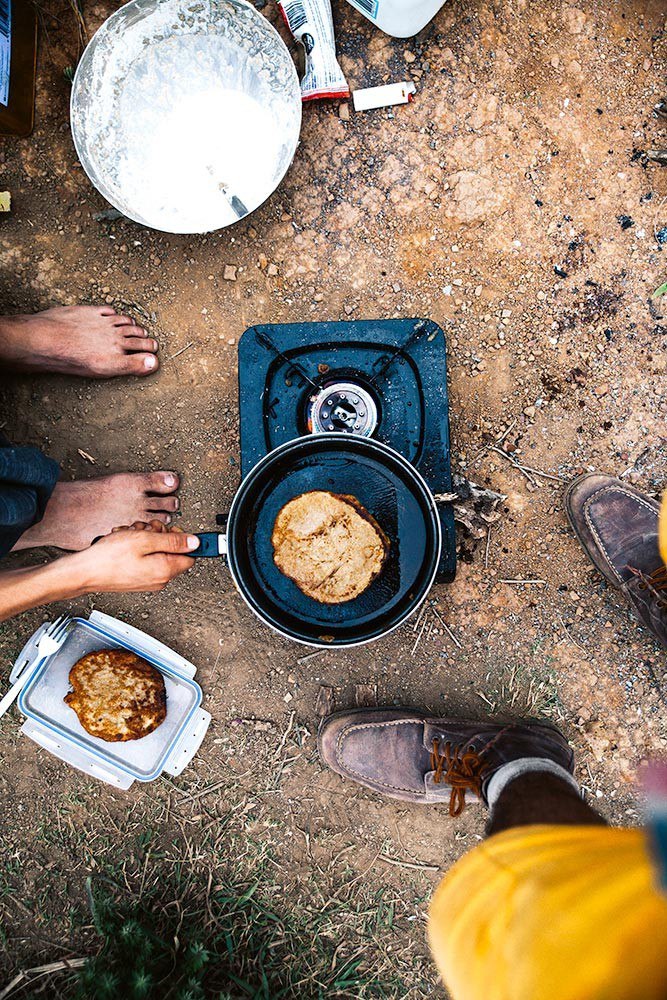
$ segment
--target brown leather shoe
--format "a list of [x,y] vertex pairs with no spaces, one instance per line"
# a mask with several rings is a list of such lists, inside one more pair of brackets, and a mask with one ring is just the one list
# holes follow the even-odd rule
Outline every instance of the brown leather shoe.
[[485,790],[491,777],[503,764],[525,757],[548,759],[573,773],[574,755],[565,738],[556,728],[546,724],[517,723],[504,725],[486,721],[429,718],[417,711],[378,708],[337,713],[323,720],[318,734],[318,746],[322,762],[341,775],[385,795],[406,801],[432,804],[448,802],[451,816],[459,816],[465,805],[466,791],[472,792],[486,804]]
[[567,489],[564,498],[565,509],[574,531],[590,559],[611,585],[621,592],[640,621],[648,627],[662,644],[667,646],[667,571],[660,556],[658,544],[659,503],[622,482],[607,475],[589,474],[576,479]]

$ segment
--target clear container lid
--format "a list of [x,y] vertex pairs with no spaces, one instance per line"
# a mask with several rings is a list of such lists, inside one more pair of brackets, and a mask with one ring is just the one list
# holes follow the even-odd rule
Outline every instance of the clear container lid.
[[[123,641],[91,622],[78,618],[72,622],[63,645],[40,666],[22,691],[18,703],[20,711],[56,734],[65,742],[73,744],[141,781],[148,781],[158,776],[171,752],[202,701],[201,687],[190,678],[179,673],[159,657],[159,644],[154,643],[157,651],[154,655],[144,646]],[[139,739],[122,742],[108,742],[89,734],[80,724],[77,714],[63,700],[70,690],[69,671],[81,657],[100,649],[126,649],[142,657],[162,673],[166,689],[167,707],[166,719],[155,731]],[[153,641],[145,636],[147,646]]]

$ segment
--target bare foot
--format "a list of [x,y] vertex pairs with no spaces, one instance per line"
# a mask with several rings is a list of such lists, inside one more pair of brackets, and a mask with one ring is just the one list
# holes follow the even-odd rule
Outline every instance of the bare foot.
[[124,473],[94,479],[58,483],[47,505],[43,519],[23,534],[14,547],[14,551],[41,546],[52,546],[67,550],[80,550],[89,546],[94,538],[110,533],[114,527],[138,520],[145,521],[155,520],[166,525],[172,521],[171,514],[178,510],[179,502],[175,493],[179,485],[179,478],[175,472],[162,471],[148,474]]
[[31,315],[0,317],[0,360],[14,370],[28,372],[44,372],[104,378],[122,375],[146,375],[157,370],[159,363],[156,356],[157,342],[147,336],[146,331],[135,324],[131,317],[117,314],[111,306],[74,306],[70,307],[57,307]]

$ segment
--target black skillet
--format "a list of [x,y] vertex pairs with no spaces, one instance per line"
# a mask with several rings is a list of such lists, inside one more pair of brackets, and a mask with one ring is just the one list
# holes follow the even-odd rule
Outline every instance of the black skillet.
[[[403,623],[424,600],[436,576],[442,542],[439,516],[433,496],[423,478],[407,460],[391,448],[375,440],[336,433],[325,433],[296,439],[278,447],[259,462],[244,479],[232,502],[225,533],[200,533],[201,547],[194,555],[201,557],[225,556],[232,578],[242,597],[262,621],[286,637],[317,647],[357,645],[383,636]],[[327,606],[308,597],[275,566],[271,539],[274,523],[281,508],[294,497],[314,489],[353,495],[376,520],[390,540],[389,556],[381,573],[361,596],[341,604]]]

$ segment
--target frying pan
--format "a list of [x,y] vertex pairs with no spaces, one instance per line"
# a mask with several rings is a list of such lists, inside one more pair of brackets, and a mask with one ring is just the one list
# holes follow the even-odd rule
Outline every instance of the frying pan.
[[[383,636],[403,623],[424,600],[436,576],[441,550],[441,528],[435,501],[424,479],[403,456],[379,441],[334,432],[302,437],[283,444],[264,457],[248,474],[232,501],[225,533],[200,533],[201,547],[194,555],[200,557],[223,556],[240,595],[260,619],[282,635],[305,644],[320,647],[358,645]],[[274,563],[271,537],[275,520],[283,505],[311,489],[353,495],[376,520],[390,540],[389,556],[381,573],[364,593],[349,601],[335,605],[325,605],[305,595]]]

